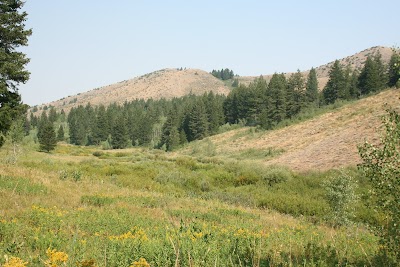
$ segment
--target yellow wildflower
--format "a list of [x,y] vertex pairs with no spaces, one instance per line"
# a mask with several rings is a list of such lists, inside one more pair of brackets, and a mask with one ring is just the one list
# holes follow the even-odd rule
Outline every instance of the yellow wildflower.
[[139,261],[137,261],[133,262],[131,266],[129,267],[150,267],[150,265],[146,260],[145,258],[140,258]]
[[7,262],[2,266],[5,267],[26,267],[28,263],[29,262],[25,262],[21,259],[17,257],[11,257],[9,261],[8,259]]
[[48,256],[48,260],[45,261],[45,266],[48,267],[57,267],[61,264],[63,263],[65,264],[68,259],[68,255],[66,253],[59,251],[58,251],[55,249],[51,250],[49,247],[46,252],[47,256]]

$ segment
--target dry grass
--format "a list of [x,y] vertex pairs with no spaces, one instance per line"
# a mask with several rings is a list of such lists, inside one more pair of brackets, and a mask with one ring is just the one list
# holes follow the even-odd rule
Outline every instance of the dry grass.
[[[159,99],[163,98],[170,99],[176,97],[181,97],[190,94],[201,95],[212,90],[216,94],[228,94],[230,90],[223,82],[205,71],[197,69],[186,69],[181,71],[176,69],[163,69],[133,79],[127,80],[114,84],[94,89],[93,90],[52,102],[47,104],[53,106],[59,110],[63,109],[67,112],[73,107],[80,105],[85,105],[90,102],[93,106],[102,104],[107,106],[112,103],[122,104],[126,101],[132,101],[136,99]],[[72,101],[76,98],[76,102]]]
[[[384,102],[395,107],[399,105],[400,91],[392,89],[344,106],[340,108],[307,121],[276,130],[263,132],[255,132],[248,128],[244,128],[227,132],[210,138],[216,147],[217,155],[226,157],[253,149],[262,150],[274,149],[283,152],[271,158],[257,159],[267,165],[284,165],[294,170],[300,171],[315,170],[325,170],[349,166],[355,166],[359,161],[357,146],[366,139],[373,142],[377,142],[379,138],[377,130],[381,122],[380,118],[384,113]],[[191,151],[190,145],[183,152]]]

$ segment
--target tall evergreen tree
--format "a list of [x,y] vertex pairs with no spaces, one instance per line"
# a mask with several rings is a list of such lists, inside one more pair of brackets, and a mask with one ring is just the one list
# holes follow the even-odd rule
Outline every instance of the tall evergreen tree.
[[306,101],[314,105],[318,105],[319,99],[318,100],[319,95],[318,90],[318,83],[316,71],[314,68],[312,68],[309,73],[307,78],[306,89]]
[[107,139],[110,131],[109,126],[106,110],[104,106],[100,105],[97,109],[96,115],[95,122],[93,125],[93,137],[92,142],[97,145],[101,143],[100,142],[108,140]]
[[40,150],[42,151],[49,152],[52,150],[54,150],[57,144],[56,132],[55,132],[54,128],[53,123],[48,120],[46,120],[40,125],[37,136],[40,146]]
[[65,137],[64,129],[62,125],[60,125],[58,130],[57,133],[57,141],[64,141]]
[[345,83],[343,71],[342,67],[339,62],[340,61],[336,60],[333,65],[330,71],[329,72],[329,79],[326,85],[323,90],[323,95],[325,103],[328,104],[334,103],[339,97],[340,95],[340,91],[345,87]]
[[49,113],[48,118],[50,122],[54,123],[57,119],[57,113],[54,107],[51,107],[49,111]]
[[22,104],[20,95],[18,93],[18,86],[22,83],[26,83],[29,78],[29,72],[24,69],[29,60],[24,53],[15,50],[22,46],[27,46],[28,42],[28,38],[32,32],[31,30],[26,30],[24,24],[27,17],[27,12],[19,12],[25,2],[18,0],[12,1],[0,1],[0,148],[4,142],[3,134],[5,135],[9,129],[13,120],[26,112],[27,106]]
[[374,56],[368,56],[363,68],[360,74],[359,79],[359,86],[360,90],[363,95],[379,91],[385,88],[387,84],[387,77],[384,64],[381,59],[381,55],[379,53]]
[[299,69],[298,71],[290,76],[287,83],[286,100],[286,116],[289,118],[299,113],[301,109],[305,106],[305,84],[303,76],[300,71]]
[[283,73],[280,74],[274,73],[268,85],[267,95],[270,100],[270,103],[268,107],[268,112],[270,119],[273,124],[277,124],[278,123],[286,118],[286,85],[287,87],[286,79]]
[[189,141],[198,140],[202,139],[208,136],[209,134],[208,128],[209,128],[208,118],[204,102],[200,98],[194,105],[189,115],[188,119],[189,137]]
[[126,124],[126,120],[122,113],[117,118],[117,119],[112,129],[111,136],[111,144],[114,149],[119,149],[126,148],[128,144],[129,140],[128,129]]

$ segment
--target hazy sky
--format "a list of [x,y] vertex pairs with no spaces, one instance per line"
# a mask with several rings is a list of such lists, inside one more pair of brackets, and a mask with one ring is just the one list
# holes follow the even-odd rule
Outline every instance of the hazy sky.
[[400,46],[399,21],[400,0],[360,1],[343,0],[329,1],[304,1],[208,0],[189,1],[121,0],[117,1],[91,0],[27,0],[24,9],[28,14],[27,27],[34,29],[28,47],[23,49],[31,60],[27,68],[32,74],[27,84],[20,87],[23,101],[31,105],[44,103],[145,74],[162,68],[179,67],[198,68],[207,71],[228,67],[241,76],[256,75],[309,69],[377,45]]

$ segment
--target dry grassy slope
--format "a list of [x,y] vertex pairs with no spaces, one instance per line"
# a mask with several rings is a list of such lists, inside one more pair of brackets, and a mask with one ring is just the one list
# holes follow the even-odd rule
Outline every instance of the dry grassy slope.
[[[180,71],[176,69],[163,69],[130,80],[126,80],[121,82],[92,90],[78,95],[72,96],[56,101],[47,104],[55,107],[60,110],[68,111],[73,107],[80,105],[85,105],[89,102],[93,105],[117,103],[121,104],[127,101],[131,101],[137,99],[158,99],[163,98],[170,99],[176,97],[180,97],[192,93],[196,95],[200,95],[206,92],[212,91],[217,94],[228,94],[230,90],[224,83],[203,70],[193,69],[187,69]],[[72,101],[76,98],[76,102]]]
[[260,161],[269,165],[274,164],[285,165],[297,171],[322,170],[356,165],[359,161],[357,146],[365,140],[375,143],[379,141],[378,128],[381,124],[381,115],[385,114],[383,106],[385,102],[400,109],[400,90],[391,89],[378,94],[344,106],[336,110],[322,115],[308,121],[276,130],[260,133],[245,133],[241,131],[250,131],[246,128],[232,131],[212,137],[212,142],[217,146],[217,156],[228,156],[253,149],[257,150],[282,149],[284,153],[269,159],[261,159]]
[[[392,49],[387,47],[375,46],[364,50],[360,52],[350,56],[343,58],[339,60],[342,66],[350,65],[351,69],[361,69],[363,66],[366,59],[369,55],[373,55],[379,53],[381,54],[383,62],[388,63],[392,54]],[[328,80],[329,72],[333,65],[334,61],[333,61],[321,66],[316,67],[317,76],[318,78],[319,88],[321,91],[326,84]],[[248,76],[244,77],[240,77],[239,82],[244,84],[248,84],[253,81],[257,77],[253,76]],[[263,75],[264,78],[269,81],[272,76],[271,74],[267,75]],[[302,72],[305,78],[308,74],[309,70]],[[286,73],[286,76],[289,77],[291,73]]]

